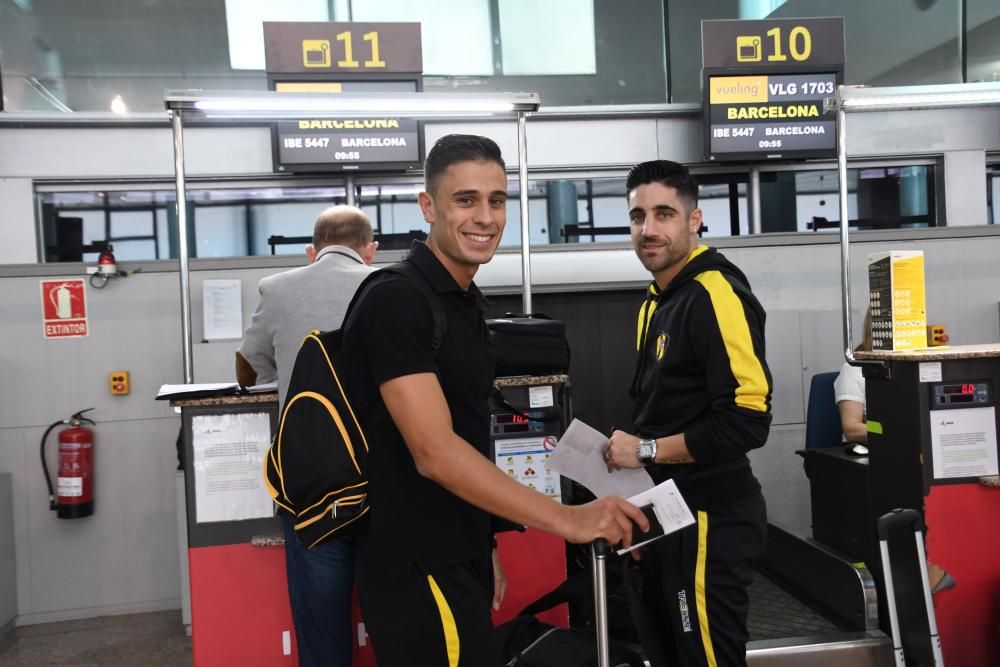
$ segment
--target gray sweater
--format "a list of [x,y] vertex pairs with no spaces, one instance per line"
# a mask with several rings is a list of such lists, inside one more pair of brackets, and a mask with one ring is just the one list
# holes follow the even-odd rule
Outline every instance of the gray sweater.
[[263,278],[259,283],[260,301],[247,329],[239,351],[257,373],[257,383],[278,381],[280,402],[283,406],[295,359],[304,336],[311,330],[329,331],[340,327],[346,310],[358,286],[374,268],[364,264],[359,254],[354,249],[333,244],[322,249],[313,263]]

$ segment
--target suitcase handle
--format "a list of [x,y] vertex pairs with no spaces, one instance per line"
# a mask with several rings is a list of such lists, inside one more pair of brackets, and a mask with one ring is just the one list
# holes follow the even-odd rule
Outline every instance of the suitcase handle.
[[888,534],[891,527],[898,524],[902,524],[906,526],[910,526],[914,532],[922,532],[924,528],[924,524],[921,516],[916,510],[910,509],[897,508],[881,516],[878,521],[878,536],[880,541],[888,540]]
[[598,667],[610,667],[610,661],[609,640],[607,618],[607,591],[605,566],[608,553],[608,543],[601,538],[592,543],[593,567],[593,585],[594,595],[595,633],[598,663]]

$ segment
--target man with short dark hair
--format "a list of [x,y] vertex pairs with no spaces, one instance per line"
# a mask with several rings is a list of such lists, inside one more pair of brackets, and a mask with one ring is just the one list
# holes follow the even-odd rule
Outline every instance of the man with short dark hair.
[[578,543],[602,538],[614,543],[631,540],[631,518],[648,531],[648,522],[639,510],[620,498],[610,497],[582,506],[564,506],[512,480],[489,459],[489,398],[494,380],[494,365],[484,318],[484,298],[472,280],[480,266],[493,258],[506,222],[507,180],[500,150],[491,139],[468,135],[447,135],[434,144],[425,161],[426,191],[419,194],[419,204],[430,229],[427,243],[415,243],[408,256],[440,303],[447,325],[435,353],[433,308],[423,290],[394,272],[374,281],[359,298],[346,324],[341,358],[346,360],[346,382],[369,441],[368,467],[370,514],[358,531],[357,588],[379,667],[496,666],[502,663],[490,617],[491,600],[497,605],[491,580],[496,563],[491,561],[491,514],[551,532]]
[[697,207],[698,185],[683,165],[661,159],[637,165],[629,173],[626,186],[632,240],[637,257],[653,278],[638,317],[637,348],[639,354],[632,386],[634,434],[616,430],[604,448],[609,471],[645,466],[656,483],[673,478],[696,518],[696,524],[653,543],[642,560],[644,599],[673,664],[689,666],[744,665],[747,634],[748,593],[755,561],[765,553],[766,505],[745,453],[766,443],[770,422],[771,377],[764,358],[764,310],[753,295],[745,275],[718,252],[697,242],[703,214]]
[[[340,328],[347,307],[361,282],[374,270],[371,266],[377,247],[370,220],[364,212],[353,206],[338,205],[327,208],[319,214],[314,224],[313,243],[306,251],[311,264],[263,278],[259,284],[260,300],[236,357],[237,380],[245,386],[278,378],[280,402],[283,406],[295,359],[303,339],[312,330],[328,331]],[[331,540],[309,550],[296,537],[292,517],[279,510],[284,528],[287,578],[300,667],[325,666],[350,667],[352,648],[351,600],[353,585],[353,539],[349,537]]]

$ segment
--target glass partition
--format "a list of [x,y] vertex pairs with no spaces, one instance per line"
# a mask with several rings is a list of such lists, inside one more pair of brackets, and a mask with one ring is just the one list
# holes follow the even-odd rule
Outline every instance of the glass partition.
[[[327,206],[346,202],[343,185],[299,183],[294,185],[263,184],[252,188],[205,184],[188,190],[189,246],[193,257],[232,257],[303,253],[310,240],[315,217]],[[165,183],[119,191],[112,185],[90,191],[59,191],[48,187],[37,193],[47,261],[94,261],[106,243],[112,245],[119,260],[176,259],[177,249],[174,191]],[[624,172],[587,174],[529,174],[530,245],[534,246],[630,242]],[[863,230],[937,226],[934,183],[936,165],[934,163],[874,165],[849,170],[850,228]],[[761,171],[762,232],[835,232],[839,226],[839,205],[836,173],[833,169],[797,169]],[[414,238],[423,238],[428,230],[416,200],[423,184],[412,178],[394,181],[388,178],[383,183],[362,183],[356,192],[357,204],[370,216],[382,249],[407,249]],[[749,235],[747,171],[725,172],[696,168],[704,224],[700,234],[706,239]],[[516,177],[508,181],[507,224],[501,247],[521,247],[519,187]],[[991,202],[1000,196],[1000,173],[994,165],[987,178]]]
[[527,90],[538,92],[546,106],[658,103],[666,100],[663,0],[632,0],[626,7],[608,0],[455,0],[420,3],[407,0],[173,0],[57,2],[50,0],[0,0],[0,71],[5,111],[70,111],[162,112],[164,89],[265,90],[262,21],[408,21],[421,23],[425,90],[499,92]]
[[699,0],[671,0],[665,4],[668,9],[669,69],[671,102],[699,102],[701,98],[701,21],[707,19],[750,19],[843,16],[845,25],[845,83],[888,86],[952,83],[962,82],[960,33],[961,29],[960,1],[967,5],[967,81],[991,80],[1000,69],[1000,5],[994,0],[911,0],[904,2],[864,2],[748,0],[706,3]]
[[696,0],[632,0],[626,3],[603,0],[446,0],[430,3],[401,0],[173,0],[57,2],[53,0],[0,0],[0,72],[6,111],[108,111],[117,97],[117,110],[161,111],[164,88],[264,90],[262,21],[421,21],[426,90],[537,91],[545,106],[600,105],[700,101],[701,20],[843,16],[846,24],[846,83],[886,86],[961,82],[963,47],[967,81],[996,81],[1000,75],[1000,4],[994,0],[909,0],[905,2],[849,2],[789,0],[730,0],[721,3]]
[[991,82],[1000,81],[1000,4],[995,0],[966,0],[966,51],[967,81],[982,81]]

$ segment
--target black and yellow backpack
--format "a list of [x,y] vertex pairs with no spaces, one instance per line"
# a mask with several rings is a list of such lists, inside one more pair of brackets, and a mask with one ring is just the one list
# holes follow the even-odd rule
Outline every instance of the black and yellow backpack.
[[350,531],[369,511],[366,466],[369,447],[378,445],[367,440],[363,421],[352,405],[350,387],[345,386],[338,358],[343,342],[343,331],[351,322],[351,313],[372,286],[391,273],[401,275],[425,294],[432,309],[435,326],[432,350],[436,353],[446,328],[443,305],[419,269],[412,262],[404,261],[375,271],[363,281],[347,309],[343,328],[327,332],[313,331],[305,337],[296,358],[276,433],[265,459],[265,483],[275,503],[292,515],[298,539],[309,548]]

